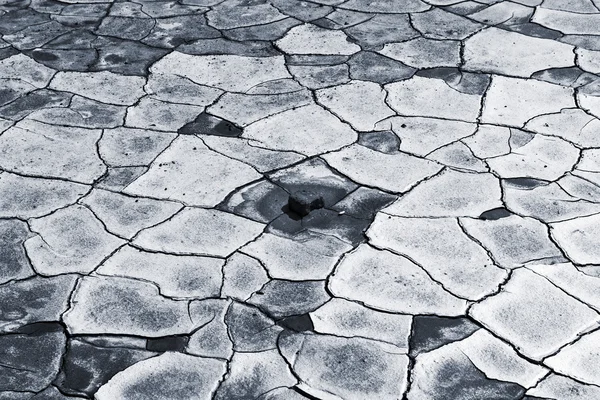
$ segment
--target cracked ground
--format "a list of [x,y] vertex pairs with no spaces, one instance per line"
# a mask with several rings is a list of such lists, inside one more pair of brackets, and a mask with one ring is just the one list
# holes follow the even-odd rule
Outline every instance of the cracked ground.
[[0,7],[0,400],[211,400],[247,399],[268,400],[599,400],[600,396],[600,0],[204,0],[154,1],[2,0]]

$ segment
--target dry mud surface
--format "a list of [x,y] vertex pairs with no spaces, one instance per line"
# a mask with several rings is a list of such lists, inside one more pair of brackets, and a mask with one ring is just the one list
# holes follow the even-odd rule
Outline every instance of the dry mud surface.
[[600,0],[204,0],[154,1],[4,0],[0,6],[0,399],[209,400],[255,399],[260,400],[599,400],[600,391]]

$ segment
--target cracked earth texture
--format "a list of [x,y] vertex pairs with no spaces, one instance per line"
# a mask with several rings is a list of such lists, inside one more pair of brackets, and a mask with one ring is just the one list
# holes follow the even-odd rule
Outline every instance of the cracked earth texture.
[[[600,400],[600,0],[155,0],[2,0],[0,16],[0,399],[185,400],[189,399],[326,400]],[[287,204],[300,190],[315,209],[301,218]]]

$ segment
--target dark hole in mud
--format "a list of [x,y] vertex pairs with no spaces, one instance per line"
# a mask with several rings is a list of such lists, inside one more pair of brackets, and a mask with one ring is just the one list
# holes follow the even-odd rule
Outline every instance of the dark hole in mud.
[[413,321],[412,335],[410,341],[410,355],[414,357],[421,353],[430,351],[440,347],[446,344],[461,340],[467,337],[480,328],[467,318],[461,317],[416,316]]
[[324,200],[322,196],[315,191],[304,189],[293,192],[289,197],[287,206],[288,212],[294,213],[302,217],[307,216],[312,210],[319,209],[324,207]]
[[521,178],[510,178],[503,180],[507,183],[513,186],[522,188],[527,189],[531,189],[548,184],[549,182],[533,178],[523,177]]
[[17,334],[36,335],[42,335],[46,333],[63,332],[63,326],[56,322],[35,322],[22,327],[12,332]]
[[277,321],[277,325],[290,330],[297,332],[310,331],[314,331],[314,326],[310,317],[309,314],[301,314],[303,315],[293,316],[287,317]]
[[488,210],[482,213],[479,217],[479,219],[486,220],[497,220],[499,219],[508,217],[512,215],[512,213],[505,208],[504,207],[500,207],[494,209]]
[[242,129],[236,126],[232,123],[223,119],[211,115],[206,113],[202,113],[197,116],[195,120],[185,125],[178,130],[178,133],[183,134],[190,134],[188,135],[200,134],[229,137],[239,137],[242,133]]
[[104,58],[106,62],[113,63],[121,63],[127,60],[123,57],[117,54],[109,54]]
[[186,336],[170,336],[166,337],[147,339],[146,349],[150,351],[155,351],[159,352],[172,351],[183,352],[185,349],[190,338]]

